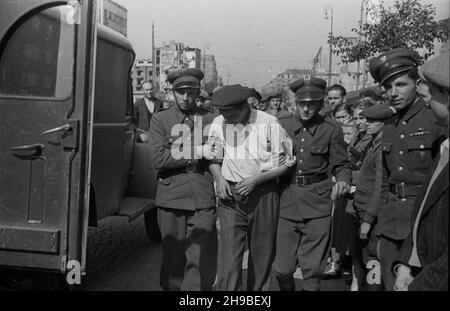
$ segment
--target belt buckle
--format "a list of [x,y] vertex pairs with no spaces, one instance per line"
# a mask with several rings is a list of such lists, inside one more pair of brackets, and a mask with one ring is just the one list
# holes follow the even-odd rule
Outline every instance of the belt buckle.
[[306,176],[296,176],[296,182],[299,186],[303,186],[307,185],[307,180]]
[[406,199],[405,183],[403,182],[399,184],[395,184],[395,190],[397,197],[403,201],[407,200]]

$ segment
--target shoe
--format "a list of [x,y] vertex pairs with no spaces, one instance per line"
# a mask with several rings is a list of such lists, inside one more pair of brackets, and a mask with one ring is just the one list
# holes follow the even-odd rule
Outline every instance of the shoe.
[[326,267],[322,275],[323,278],[336,278],[340,277],[341,271],[341,269],[340,264],[335,262],[331,261]]

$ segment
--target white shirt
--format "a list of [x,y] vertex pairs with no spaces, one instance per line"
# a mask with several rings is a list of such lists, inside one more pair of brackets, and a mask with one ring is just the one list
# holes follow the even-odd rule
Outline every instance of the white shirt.
[[153,114],[154,112],[155,105],[154,101],[151,100],[145,97],[144,96],[144,100],[147,107],[149,111],[149,112]]
[[250,115],[248,123],[245,126],[241,124],[236,125],[226,124],[223,116],[219,116],[214,119],[210,128],[208,141],[220,146],[223,150],[222,174],[225,179],[232,182],[238,182],[245,178],[257,175],[262,172],[271,170],[277,167],[281,156],[288,153],[292,156],[292,142],[276,117],[264,112],[252,109]]

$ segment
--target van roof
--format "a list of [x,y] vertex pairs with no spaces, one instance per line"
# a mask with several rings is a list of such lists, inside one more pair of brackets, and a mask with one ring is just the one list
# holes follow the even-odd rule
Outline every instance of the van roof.
[[134,53],[134,50],[129,40],[123,35],[117,32],[106,26],[99,24],[98,25],[98,30],[97,28],[98,37],[113,44],[123,48],[130,51]]

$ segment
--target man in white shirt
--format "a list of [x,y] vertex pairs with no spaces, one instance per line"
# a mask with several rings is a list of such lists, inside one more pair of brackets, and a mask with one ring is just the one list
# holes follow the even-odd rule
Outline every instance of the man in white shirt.
[[213,95],[212,102],[219,110],[221,115],[214,119],[209,132],[209,141],[215,151],[216,158],[220,158],[221,162],[210,167],[216,182],[219,200],[218,213],[220,224],[217,283],[216,290],[234,291],[242,289],[242,263],[246,242],[249,250],[248,263],[247,290],[259,291],[269,289],[271,268],[275,253],[275,242],[279,208],[279,200],[276,179],[288,171],[288,166],[296,163],[292,155],[292,144],[286,132],[275,117],[264,112],[252,109],[247,101],[252,93],[251,89],[238,85],[224,86]]

